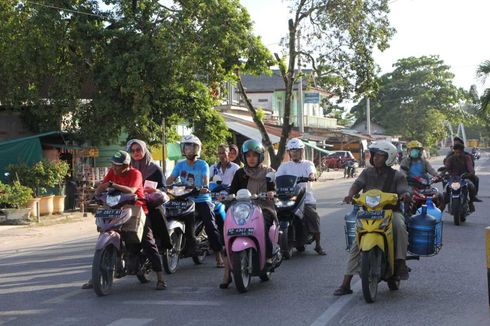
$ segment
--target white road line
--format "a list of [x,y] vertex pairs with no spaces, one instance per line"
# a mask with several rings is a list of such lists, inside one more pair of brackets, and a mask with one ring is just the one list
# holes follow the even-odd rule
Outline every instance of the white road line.
[[123,301],[123,304],[138,305],[170,305],[191,306],[221,306],[222,304],[221,302],[213,301],[200,301],[180,300],[140,300],[136,301]]
[[18,310],[4,311],[0,311],[0,317],[5,316],[19,316],[32,315],[46,313],[47,313],[53,310],[50,309],[33,309],[29,310]]
[[[354,294],[346,295],[342,296],[338,299],[323,312],[310,326],[321,326],[328,325],[329,322],[354,298]],[[352,286],[352,290],[356,293],[361,289],[361,281],[359,280]]]
[[0,325],[6,325],[8,323],[17,319],[17,317],[9,317],[11,318],[1,319],[0,320]]
[[141,326],[149,323],[153,321],[155,319],[143,319],[123,318],[118,320],[117,320],[107,325],[108,326]]
[[45,304],[58,304],[63,302],[67,300],[66,299],[77,295],[82,293],[83,290],[79,289],[73,291],[71,291],[58,296],[42,302],[40,303]]
[[0,289],[0,295],[11,294],[18,294],[22,292],[27,293],[34,291],[53,290],[51,289],[67,288],[74,287],[79,288],[81,283],[80,281],[73,281],[75,282],[61,283],[54,284],[38,285],[27,285],[19,287],[4,289]]

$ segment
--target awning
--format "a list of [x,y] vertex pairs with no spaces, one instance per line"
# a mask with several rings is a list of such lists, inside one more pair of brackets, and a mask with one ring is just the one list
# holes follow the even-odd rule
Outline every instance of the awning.
[[305,145],[316,150],[320,152],[328,155],[332,153],[332,152],[319,147],[310,142],[306,141],[303,141]]
[[[228,128],[250,139],[253,139],[258,141],[262,141],[262,137],[260,131],[256,128],[251,127],[242,123],[234,121],[225,120],[225,122]],[[272,143],[272,144],[279,143],[280,139],[280,137],[268,133],[270,139]]]

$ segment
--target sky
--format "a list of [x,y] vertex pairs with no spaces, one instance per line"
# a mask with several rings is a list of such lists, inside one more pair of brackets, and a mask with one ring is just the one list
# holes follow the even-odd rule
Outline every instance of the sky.
[[[386,73],[392,71],[392,66],[398,59],[411,56],[438,55],[450,68],[455,75],[454,84],[468,90],[472,84],[476,84],[481,96],[484,87],[490,87],[490,79],[484,84],[476,75],[477,66],[485,60],[490,60],[490,0],[391,0],[390,6],[389,22],[397,31],[390,42],[390,47],[382,53],[378,51],[374,55],[375,60],[381,69],[381,73]],[[254,23],[254,34],[261,36],[263,43],[272,51],[280,51],[279,43],[281,39],[287,32],[287,21],[291,16],[288,9],[288,1],[280,0],[240,0],[241,4],[247,8]]]

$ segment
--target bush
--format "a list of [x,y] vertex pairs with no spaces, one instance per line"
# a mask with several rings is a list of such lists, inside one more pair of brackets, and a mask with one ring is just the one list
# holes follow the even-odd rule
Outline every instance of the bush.
[[32,189],[28,187],[21,185],[18,181],[14,181],[12,185],[4,184],[0,180],[0,208],[20,208],[25,207],[30,199],[32,199]]

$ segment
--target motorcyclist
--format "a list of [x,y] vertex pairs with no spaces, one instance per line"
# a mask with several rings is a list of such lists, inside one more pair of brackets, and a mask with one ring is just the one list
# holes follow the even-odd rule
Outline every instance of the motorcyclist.
[[[204,223],[206,233],[208,236],[211,248],[215,252],[217,267],[223,268],[222,253],[223,247],[220,234],[216,223],[214,211],[214,206],[212,202],[208,187],[209,183],[209,166],[204,160],[198,159],[202,145],[200,139],[193,135],[187,135],[182,137],[180,145],[182,154],[187,158],[181,161],[176,164],[171,174],[167,179],[167,185],[172,184],[179,176],[183,182],[191,186],[200,188],[200,193],[196,196],[190,197],[195,203],[196,212]],[[186,230],[190,226],[189,234],[194,234],[194,221],[186,226]]]
[[[471,159],[464,151],[464,145],[459,143],[455,143],[453,147],[453,154],[448,157],[445,161],[445,167],[448,174],[452,176],[458,177],[465,173],[469,174],[469,176],[466,180],[468,188],[469,198],[470,199],[468,204],[470,212],[474,212],[475,210],[474,204],[476,197],[476,188],[471,179],[475,172],[473,166]],[[449,201],[449,195],[446,191],[445,196],[445,200],[447,204]]]
[[[416,140],[412,140],[407,144],[408,156],[404,158],[400,164],[400,171],[406,175],[408,180],[409,186],[411,186],[410,179],[416,177],[421,177],[429,181],[430,176],[433,180],[438,178],[438,174],[436,170],[435,170],[424,156],[423,153],[424,149],[422,143]],[[439,203],[439,207],[443,212],[444,208],[442,194],[438,192]]]
[[[268,172],[273,172],[273,169],[265,167],[262,163],[264,160],[265,149],[261,143],[255,140],[246,140],[242,146],[242,159],[245,166],[236,172],[231,184],[230,190],[230,194],[235,194],[241,189],[247,189],[253,194],[267,193],[267,200],[261,200],[256,202],[261,206],[263,214],[266,233],[264,234],[268,235],[268,231],[272,225],[274,220],[278,220],[273,200],[275,195],[275,185],[273,180],[269,180],[266,176]],[[231,282],[231,274],[229,268],[229,264],[225,264],[224,282],[219,287],[225,290]],[[269,237],[265,236],[267,263],[271,263],[272,251],[272,243]]]
[[[316,169],[313,162],[304,159],[304,155],[305,145],[299,138],[291,138],[286,145],[286,149],[290,158],[290,162],[285,162],[280,165],[276,174],[276,176],[285,175],[293,175],[299,177],[305,177],[312,181],[316,180]],[[308,183],[306,187],[304,211],[303,215],[306,228],[309,233],[313,235],[316,243],[315,251],[320,255],[326,255],[326,253],[321,246],[320,241],[320,218],[316,210],[316,200],[312,192],[310,183]]]
[[[348,195],[344,198],[344,202],[351,203],[353,196],[361,191],[365,192],[372,189],[376,189],[386,192],[398,194],[400,199],[405,201],[409,201],[411,197],[406,178],[402,173],[393,169],[392,166],[397,159],[397,149],[391,142],[385,141],[375,141],[368,147],[371,155],[370,160],[371,167],[366,168],[354,182],[349,191]],[[406,229],[403,216],[399,210],[393,211],[393,231],[395,246],[395,277],[402,280],[409,279],[408,268],[405,263],[408,243],[408,233]],[[350,285],[353,275],[360,273],[360,252],[356,241],[354,241],[350,253],[344,278],[340,287],[334,291],[334,295],[343,295],[352,293]]]

